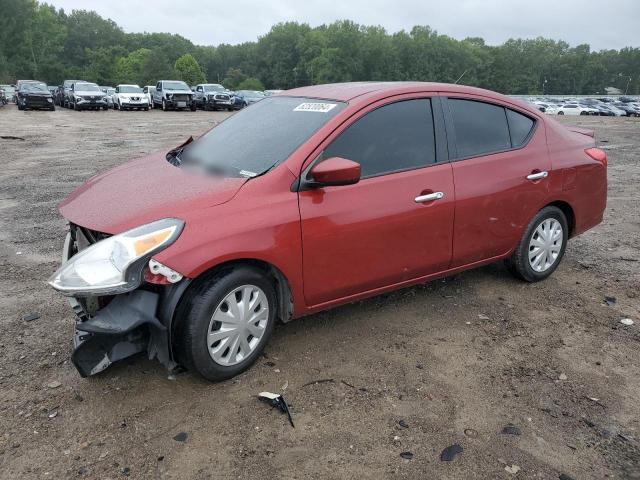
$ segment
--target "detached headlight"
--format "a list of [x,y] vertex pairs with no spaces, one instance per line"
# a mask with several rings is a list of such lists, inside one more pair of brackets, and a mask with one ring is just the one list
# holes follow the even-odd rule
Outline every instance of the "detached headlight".
[[49,280],[49,285],[66,295],[109,295],[123,293],[137,288],[142,281],[144,268],[151,256],[175,242],[183,230],[184,222],[178,219],[168,218],[150,223],[102,240],[85,249],[71,258],[60,267]]

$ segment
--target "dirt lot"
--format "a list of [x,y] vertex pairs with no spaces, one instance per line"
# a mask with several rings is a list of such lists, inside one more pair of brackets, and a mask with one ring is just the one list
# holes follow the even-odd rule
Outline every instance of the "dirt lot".
[[[58,265],[66,225],[55,209],[58,202],[90,176],[132,158],[180,144],[189,134],[200,132],[228,114],[197,112],[20,112],[12,105],[0,110],[0,272],[0,478],[140,478],[187,479],[266,478],[534,478],[557,479],[562,473],[574,479],[640,478],[640,119],[564,118],[565,122],[593,128],[609,155],[609,205],[603,224],[570,242],[563,264],[549,280],[532,286],[515,280],[498,264],[330,311],[277,327],[266,354],[250,371],[227,383],[210,384],[187,372],[170,379],[160,365],[140,357],[113,367],[97,377],[81,379],[70,362],[72,315],[65,300],[44,283]],[[282,414],[255,400],[261,390],[279,391],[285,386],[297,428],[291,428]],[[444,448],[458,443],[465,450],[448,463],[439,458]],[[516,426],[518,435],[501,433],[508,424]],[[634,318],[634,326],[622,326],[621,318]],[[25,321],[25,315],[39,313],[37,320]],[[412,452],[412,459],[401,458],[401,452]],[[617,298],[606,306],[604,296]],[[185,432],[183,443],[173,437]]]

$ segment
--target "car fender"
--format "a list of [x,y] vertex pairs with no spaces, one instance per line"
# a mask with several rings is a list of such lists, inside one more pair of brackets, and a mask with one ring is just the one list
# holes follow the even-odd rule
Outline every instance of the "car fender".
[[184,217],[185,227],[181,235],[173,245],[155,255],[154,259],[188,278],[195,279],[223,264],[236,261],[256,261],[270,265],[282,273],[290,287],[294,302],[294,315],[303,312],[305,308],[302,292],[302,247],[297,192],[290,192],[290,186],[296,178],[283,164],[268,173],[269,181],[263,176],[255,177],[243,185],[233,199],[221,205],[191,211]]

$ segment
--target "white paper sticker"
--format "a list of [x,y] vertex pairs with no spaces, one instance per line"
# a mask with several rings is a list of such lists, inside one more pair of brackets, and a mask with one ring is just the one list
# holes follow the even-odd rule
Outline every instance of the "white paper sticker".
[[330,103],[303,103],[294,108],[294,111],[309,112],[313,112],[326,113],[333,109],[337,105]]

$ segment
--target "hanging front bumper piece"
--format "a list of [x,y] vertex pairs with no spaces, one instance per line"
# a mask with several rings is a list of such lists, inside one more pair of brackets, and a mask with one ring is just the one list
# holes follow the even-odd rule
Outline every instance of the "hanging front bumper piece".
[[[145,352],[149,359],[156,359],[171,372],[178,366],[173,357],[171,346],[171,326],[175,310],[182,295],[190,283],[190,279],[183,278],[176,282],[168,285],[157,285],[145,284],[133,291],[112,296],[97,296],[67,297],[76,317],[73,340],[74,348],[72,355],[72,362],[82,377],[94,375],[101,372],[115,362]],[[71,224],[71,230],[66,239],[63,254],[63,263],[80,250],[98,240],[97,236],[102,235]]]

